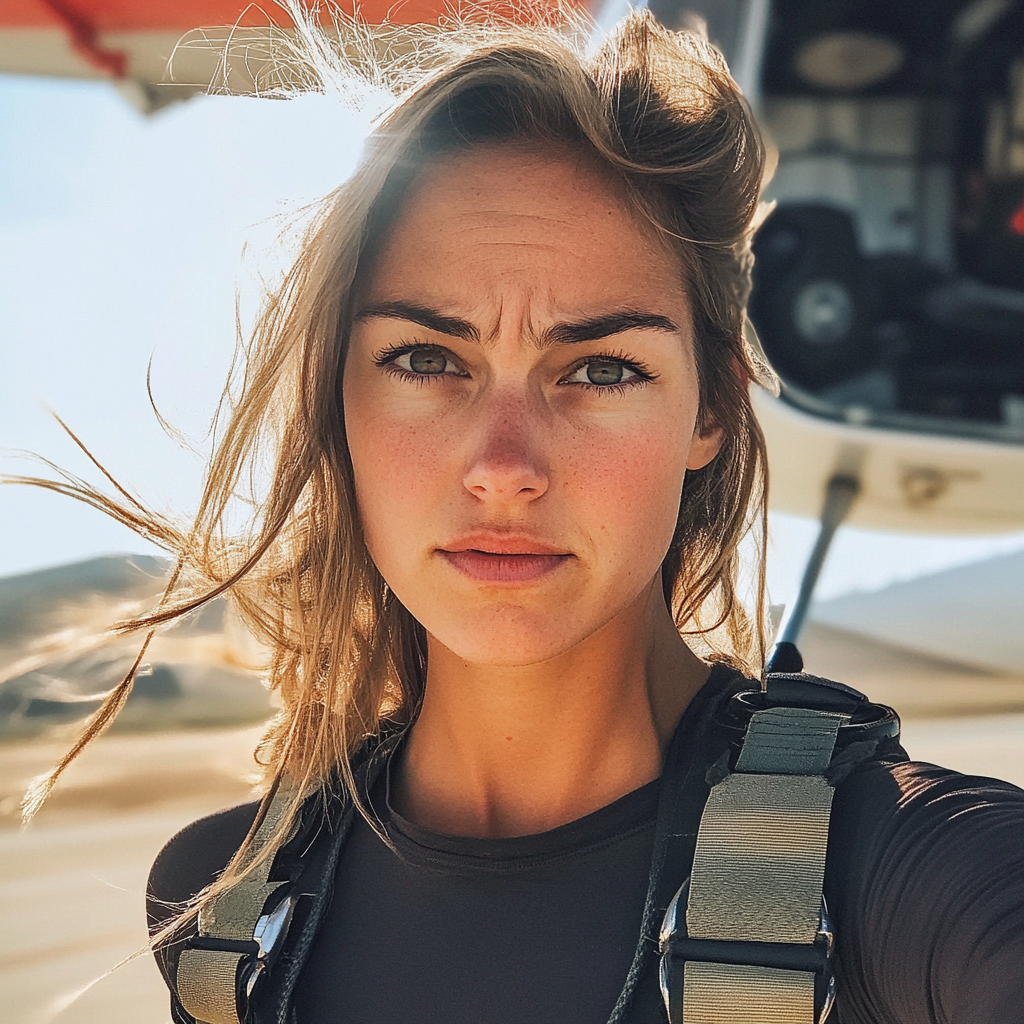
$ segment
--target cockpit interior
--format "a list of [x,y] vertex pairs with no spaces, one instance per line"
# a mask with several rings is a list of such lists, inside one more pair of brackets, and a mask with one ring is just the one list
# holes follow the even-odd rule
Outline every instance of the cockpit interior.
[[[784,398],[816,414],[864,424],[1024,441],[1024,3],[1013,0],[776,0],[765,18],[753,99],[776,168],[765,197],[777,204],[755,237],[755,283],[749,312],[764,350],[783,382]],[[712,2],[701,5],[714,40],[715,25],[738,6]]]

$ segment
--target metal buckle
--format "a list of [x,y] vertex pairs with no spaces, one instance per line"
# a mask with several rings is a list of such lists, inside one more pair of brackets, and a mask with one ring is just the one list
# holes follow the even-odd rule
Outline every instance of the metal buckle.
[[250,958],[240,973],[239,986],[244,993],[247,1001],[252,997],[256,985],[273,963],[281,949],[283,939],[286,935],[292,919],[297,901],[295,895],[288,895],[275,905],[273,909],[261,915],[254,928],[253,939],[257,947],[256,957]]
[[836,984],[832,964],[834,948],[834,935],[824,898],[822,902],[818,931],[811,945],[801,945],[786,943],[711,940],[690,938],[686,933],[685,912],[690,882],[688,878],[677,891],[666,912],[659,934],[659,984],[670,1024],[681,1024],[684,964],[689,961],[747,966],[759,966],[814,974],[815,1000],[815,1024],[823,1024],[831,1011],[835,998]]

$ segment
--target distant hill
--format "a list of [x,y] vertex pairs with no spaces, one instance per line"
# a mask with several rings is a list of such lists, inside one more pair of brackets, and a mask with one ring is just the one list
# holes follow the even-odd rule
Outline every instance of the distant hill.
[[1024,552],[1016,552],[891,585],[879,591],[854,593],[816,604],[810,612],[814,622],[857,633],[907,650],[997,672],[1024,676]]
[[801,636],[799,645],[807,671],[846,683],[867,694],[872,700],[893,706],[903,718],[926,718],[1024,713],[1024,674],[1000,673],[913,651],[859,634],[811,621]]
[[62,606],[84,603],[94,595],[120,599],[139,599],[159,593],[169,565],[168,560],[146,555],[110,555],[73,563],[0,578],[0,645],[10,646],[26,635],[49,627]]
[[[135,614],[134,601],[143,609],[162,592],[170,561],[141,555],[112,555],[12,576],[0,577],[0,739],[28,736],[82,720],[99,706],[99,695],[113,687],[129,669],[137,655],[140,637],[114,638],[96,645],[108,628],[126,614]],[[239,664],[237,645],[225,634],[225,602],[217,599],[176,626],[160,631],[147,656],[149,663],[138,675],[132,696],[118,722],[120,728],[140,729],[264,721],[270,712],[269,695],[256,676]]]
[[[93,605],[102,616],[102,609],[108,606],[112,609],[122,602],[155,599],[162,590],[171,564],[168,559],[145,555],[116,554],[0,578],[0,664],[14,659],[37,638],[61,628],[77,609]],[[218,632],[222,627],[223,601],[210,604],[175,628],[188,632]],[[112,620],[104,623],[102,628],[111,624]]]

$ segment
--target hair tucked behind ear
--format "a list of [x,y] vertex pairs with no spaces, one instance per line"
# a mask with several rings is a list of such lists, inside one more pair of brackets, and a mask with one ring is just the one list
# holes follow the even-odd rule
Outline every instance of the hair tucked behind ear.
[[[635,210],[676,254],[695,320],[702,429],[723,432],[719,456],[685,480],[675,535],[663,566],[664,588],[679,627],[707,655],[760,675],[764,654],[762,565],[752,618],[736,597],[740,541],[752,529],[763,538],[765,499],[765,444],[750,406],[749,384],[769,377],[744,341],[744,309],[750,285],[750,239],[763,169],[763,150],[752,119],[719,53],[697,34],[668,32],[647,12],[633,10],[593,54],[580,25],[453,24],[430,36],[420,31],[403,51],[399,29],[390,29],[389,52],[406,54],[393,66],[367,55],[383,48],[365,26],[341,20],[342,46],[337,45],[294,3],[293,57],[313,88],[390,83],[402,92],[374,129],[357,173],[324,201],[289,275],[263,311],[245,355],[244,371],[193,523],[181,528],[121,496],[106,497],[78,480],[34,481],[96,504],[174,552],[178,564],[155,613],[120,625],[121,631],[152,630],[226,593],[270,655],[267,672],[282,705],[258,752],[271,788],[288,772],[300,792],[338,782],[353,787],[350,757],[388,721],[408,722],[421,701],[426,671],[425,633],[392,593],[367,554],[358,517],[338,384],[348,338],[350,294],[361,268],[402,209],[402,196],[424,160],[486,144],[529,140],[555,143],[588,152],[620,179]],[[108,698],[75,748],[29,799],[38,804],[68,761],[109,723],[131,692],[131,673]],[[229,530],[229,516],[247,496],[254,511],[247,531]],[[247,495],[247,485],[269,463],[271,483],[260,493]],[[228,886],[240,870],[238,857],[204,899]]]

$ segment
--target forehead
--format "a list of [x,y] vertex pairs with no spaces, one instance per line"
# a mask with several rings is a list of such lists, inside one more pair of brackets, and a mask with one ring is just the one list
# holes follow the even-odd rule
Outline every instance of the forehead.
[[539,315],[595,310],[595,306],[650,305],[654,301],[677,307],[686,303],[680,261],[631,203],[624,184],[594,156],[554,147],[507,145],[480,148],[434,160],[419,173],[367,277],[366,290],[373,299],[415,298],[423,302],[475,307],[484,303],[523,300]]

